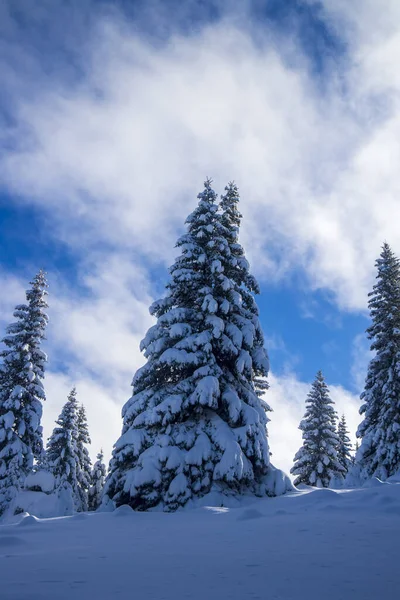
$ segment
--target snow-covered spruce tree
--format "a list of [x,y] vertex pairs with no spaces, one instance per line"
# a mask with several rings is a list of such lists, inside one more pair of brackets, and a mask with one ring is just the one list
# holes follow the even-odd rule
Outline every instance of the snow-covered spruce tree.
[[81,497],[78,478],[79,472],[78,435],[78,405],[75,388],[73,388],[68,397],[67,401],[63,407],[59,417],[56,422],[57,425],[54,429],[47,443],[46,456],[46,462],[48,470],[54,475],[55,481],[55,489],[60,493],[67,491],[71,494],[75,510],[82,510]]
[[260,400],[265,412],[271,411],[270,406],[262,399],[269,386],[266,378],[269,370],[268,358],[264,346],[264,336],[258,318],[258,308],[254,296],[260,292],[256,279],[251,275],[248,262],[245,256],[243,248],[239,242],[239,230],[242,216],[238,208],[240,199],[238,189],[234,182],[230,182],[225,188],[225,193],[221,198],[219,207],[221,216],[218,225],[220,236],[227,242],[221,255],[224,274],[231,281],[233,293],[239,294],[241,298],[241,304],[239,314],[235,310],[231,310],[226,317],[235,327],[237,319],[242,317],[243,311],[252,324],[250,332],[250,344],[253,367],[253,383],[255,391]]
[[99,506],[100,506],[102,498],[106,474],[106,467],[104,463],[104,457],[102,449],[97,456],[97,460],[94,465],[92,470],[91,477],[91,486],[89,490],[89,498],[88,503],[90,511],[96,511]]
[[88,427],[86,413],[84,406],[82,404],[77,411],[77,443],[78,465],[77,471],[78,489],[80,497],[80,510],[84,511],[88,511],[88,495],[91,484],[91,477],[92,465],[87,445],[91,443]]
[[291,470],[292,474],[297,476],[294,482],[295,485],[304,484],[320,487],[328,487],[331,481],[344,477],[346,471],[339,461],[337,450],[339,441],[336,431],[336,425],[337,415],[329,395],[329,391],[321,371],[319,371],[312,385],[306,401],[307,409],[299,427],[302,431],[303,444],[294,457],[294,465]]
[[211,491],[229,495],[274,493],[267,437],[265,407],[256,393],[253,378],[267,375],[268,364],[256,306],[249,287],[250,277],[246,259],[238,260],[240,248],[232,249],[235,239],[227,235],[232,221],[223,221],[217,207],[215,193],[207,179],[197,207],[187,220],[187,233],[178,240],[177,245],[181,252],[170,270],[171,277],[165,298],[154,303],[150,310],[158,321],[148,332],[141,345],[148,363],[136,372],[133,382],[133,395],[123,408],[123,433],[115,445],[105,488],[105,503],[111,498],[116,505],[129,504],[135,509],[144,510],[160,505],[166,510],[175,510],[192,499],[204,496]]
[[44,271],[39,271],[31,283],[31,287],[26,292],[27,303],[16,307],[14,313],[16,321],[7,328],[7,334],[2,340],[5,347],[0,353],[2,360],[0,368],[0,515],[15,497],[33,466],[34,460],[39,458],[43,450],[41,419],[42,413],[42,403],[45,399],[43,383],[45,365],[47,358],[41,347],[48,319],[46,312],[47,283]]
[[364,390],[361,396],[363,403],[359,411],[364,417],[357,431],[357,437],[363,438],[356,457],[362,480],[374,476],[385,479],[400,469],[400,263],[388,244],[384,243],[380,257],[376,260],[377,274],[377,281],[369,295],[369,306],[372,324],[366,331],[371,342],[371,350],[376,353],[369,365]]
[[339,421],[337,430],[338,438],[338,446],[337,450],[338,458],[339,463],[343,466],[347,474],[350,467],[353,463],[352,446],[348,433],[347,425],[344,413]]

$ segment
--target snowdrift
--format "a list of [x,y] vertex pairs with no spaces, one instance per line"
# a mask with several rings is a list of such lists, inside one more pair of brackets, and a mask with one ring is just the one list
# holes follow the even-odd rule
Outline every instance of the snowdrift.
[[81,513],[67,518],[39,519],[25,513],[14,517],[14,523],[0,526],[0,597],[5,600],[88,600],[110,600],[133,597],[139,600],[222,600],[272,599],[279,600],[395,600],[400,596],[400,572],[398,568],[398,541],[400,537],[400,484],[396,482],[353,490],[305,489],[274,498],[244,499],[234,508],[212,506],[166,514],[161,512],[134,512],[128,505],[107,513]]

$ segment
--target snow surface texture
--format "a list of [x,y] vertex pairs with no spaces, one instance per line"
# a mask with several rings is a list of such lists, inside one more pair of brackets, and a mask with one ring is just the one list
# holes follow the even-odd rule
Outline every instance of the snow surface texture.
[[0,595],[3,600],[63,600],[132,598],[158,600],[242,600],[254,598],[276,600],[378,600],[397,600],[400,596],[400,572],[398,568],[398,542],[400,534],[400,484],[375,481],[373,486],[349,491],[318,490],[310,488],[283,496],[243,502],[235,508],[208,507],[168,514],[160,512],[135,512],[127,505],[109,513],[80,513],[71,517],[41,520],[25,513],[14,517],[14,524],[0,525]]

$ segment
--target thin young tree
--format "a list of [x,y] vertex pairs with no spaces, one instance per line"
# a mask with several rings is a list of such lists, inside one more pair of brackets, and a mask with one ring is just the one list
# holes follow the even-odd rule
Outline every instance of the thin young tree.
[[80,508],[83,512],[88,510],[88,495],[91,484],[91,476],[92,468],[91,461],[87,445],[91,443],[87,421],[86,413],[83,403],[77,411],[77,448],[78,462],[77,473],[78,489],[80,497]]
[[358,440],[356,440],[355,445],[354,452],[352,458],[352,464],[355,465],[356,461],[357,454],[359,450],[360,446],[360,444]]
[[344,468],[339,462],[337,449],[339,441],[336,431],[336,425],[337,415],[330,397],[328,387],[325,382],[322,372],[318,371],[307,397],[305,415],[299,426],[302,432],[303,444],[294,457],[294,465],[291,470],[292,474],[297,476],[294,482],[295,485],[304,484],[319,487],[328,487],[332,481],[343,478],[346,472]]
[[106,467],[104,463],[103,449],[97,454],[97,460],[94,465],[92,470],[91,479],[91,486],[89,490],[89,511],[96,511],[99,507],[101,503],[103,492],[106,474]]
[[349,432],[347,426],[345,415],[343,414],[338,424],[337,435],[338,433],[338,447],[337,452],[338,456],[338,460],[347,473],[350,467],[353,463],[352,446],[349,436]]
[[68,398],[56,422],[56,426],[53,431],[47,443],[46,456],[46,462],[48,470],[54,475],[55,481],[55,489],[60,493],[66,492],[70,494],[73,502],[74,509],[78,511],[82,510],[81,496],[79,486],[79,464],[78,441],[78,404],[76,396],[76,390],[74,387],[68,396]]
[[357,461],[362,480],[374,476],[385,479],[400,470],[400,263],[388,244],[384,243],[380,257],[376,260],[377,280],[369,297],[369,306],[372,324],[367,330],[368,337],[371,341],[371,350],[376,353],[369,364],[364,390],[361,396],[363,404],[360,409],[363,419],[357,431],[357,437],[362,438],[361,446],[357,454]]
[[45,399],[43,380],[47,358],[41,347],[48,319],[46,312],[47,283],[44,271],[39,271],[31,283],[31,287],[26,292],[26,304],[18,305],[14,312],[15,321],[7,329],[7,335],[2,339],[4,347],[0,354],[2,361],[0,368],[0,515],[16,496],[26,477],[33,467],[34,460],[39,458],[43,450],[42,428],[41,424],[42,404]]
[[175,510],[189,501],[215,490],[223,495],[248,493],[261,494],[276,492],[271,477],[273,469],[269,462],[265,407],[256,393],[254,378],[267,375],[268,365],[257,309],[249,283],[253,284],[244,255],[238,261],[239,247],[233,255],[230,245],[236,242],[226,234],[231,224],[222,222],[211,181],[207,180],[196,209],[187,219],[187,233],[177,241],[180,254],[171,268],[166,297],[154,303],[150,310],[157,320],[140,345],[148,362],[136,374],[133,381],[133,395],[123,409],[123,432],[115,445],[104,496],[118,505],[129,503],[134,509],[145,510],[160,504],[165,510]]

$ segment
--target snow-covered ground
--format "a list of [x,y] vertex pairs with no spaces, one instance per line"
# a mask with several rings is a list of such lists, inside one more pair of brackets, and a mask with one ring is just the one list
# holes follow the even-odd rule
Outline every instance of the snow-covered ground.
[[137,600],[244,600],[248,599],[277,600],[397,600],[400,596],[399,544],[400,540],[400,483],[380,484],[359,490],[306,490],[277,498],[259,500],[240,508],[204,508],[168,514],[158,512],[136,513],[124,506],[112,513],[81,514],[71,517],[38,520],[32,516],[20,516],[18,523],[0,526],[0,600],[132,599]]

